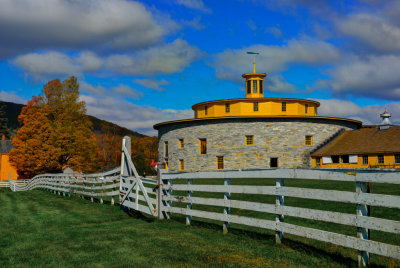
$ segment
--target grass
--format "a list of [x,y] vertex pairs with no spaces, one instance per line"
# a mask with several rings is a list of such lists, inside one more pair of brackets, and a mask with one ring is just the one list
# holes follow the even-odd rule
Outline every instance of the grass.
[[[280,266],[301,267],[357,267],[356,251],[342,248],[325,243],[321,243],[292,236],[285,236],[284,245],[275,245],[273,233],[267,230],[259,230],[233,225],[229,234],[223,236],[220,223],[199,221],[193,221],[192,226],[184,226],[184,216],[174,215],[173,220],[159,221],[136,214],[125,213],[117,207],[95,203],[75,197],[63,197],[39,190],[16,193],[0,188],[0,267],[128,267],[224,266],[229,267],[247,267],[251,266],[276,267]],[[399,261],[373,255],[371,259],[373,266],[400,266]],[[238,195],[232,199],[250,198],[250,201],[269,202],[271,197]],[[307,207],[311,204],[302,203],[298,200],[285,199],[286,205],[293,204]],[[240,211],[241,215],[267,218],[271,215],[252,214],[248,211]],[[339,211],[348,209],[351,214],[356,208],[349,208],[332,205],[332,209]],[[399,192],[397,188],[389,190],[384,187],[380,190],[387,193]],[[290,220],[287,216],[286,221],[296,220],[303,225],[311,224],[295,218]],[[389,217],[398,218],[400,213],[394,213]],[[232,184],[243,184],[243,181],[232,181]],[[205,193],[195,193],[195,195],[208,195]],[[354,235],[354,226],[349,231]],[[335,185],[324,185],[329,188]],[[350,186],[342,186],[351,190]]]

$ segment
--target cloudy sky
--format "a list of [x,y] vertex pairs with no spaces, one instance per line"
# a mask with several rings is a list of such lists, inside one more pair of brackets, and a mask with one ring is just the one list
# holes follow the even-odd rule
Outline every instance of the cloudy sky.
[[151,125],[164,121],[193,117],[192,104],[208,100],[245,97],[244,84],[241,74],[252,71],[252,58],[245,51],[260,52],[256,59],[257,72],[267,72],[265,97],[282,97],[314,99],[321,102],[320,115],[346,117],[361,120],[366,124],[380,123],[379,115],[386,107],[392,114],[392,122],[400,124],[400,1],[364,0],[353,1],[305,0],[162,0],[154,1],[105,0],[0,0],[0,100],[24,103],[34,95],[38,95],[46,82],[55,78],[64,79],[74,75],[78,77],[82,99],[86,101],[87,113],[149,135],[157,135]]

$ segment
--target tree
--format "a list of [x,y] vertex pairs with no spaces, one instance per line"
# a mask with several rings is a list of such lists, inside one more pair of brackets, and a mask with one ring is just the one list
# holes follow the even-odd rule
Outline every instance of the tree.
[[140,175],[155,175],[156,173],[150,166],[152,160],[157,161],[158,157],[158,137],[142,137],[144,138],[131,137],[132,143],[132,160],[136,168]]
[[104,134],[102,133],[96,135],[98,146],[98,157],[99,161],[98,164],[101,168],[102,171],[112,170],[111,169],[120,165],[121,161],[121,150],[122,138],[109,132]]
[[0,100],[0,134],[5,136],[8,137],[10,136],[10,134],[9,130],[7,126],[8,120],[6,116],[5,108],[6,106],[2,100]]
[[44,87],[40,96],[34,96],[22,110],[18,120],[22,126],[18,131],[12,142],[14,146],[10,153],[10,160],[17,169],[18,173],[21,178],[30,178],[37,174],[61,172],[63,168],[69,167],[76,171],[83,172],[91,172],[95,170],[97,161],[97,147],[95,138],[91,130],[91,123],[86,115],[85,103],[79,100],[79,85],[76,78],[73,76],[61,83],[58,79],[48,82]]

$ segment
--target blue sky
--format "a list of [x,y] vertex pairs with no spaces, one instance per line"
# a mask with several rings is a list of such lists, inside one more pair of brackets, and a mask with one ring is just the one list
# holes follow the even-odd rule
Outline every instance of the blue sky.
[[88,113],[145,134],[156,135],[151,125],[164,121],[194,117],[190,107],[196,103],[209,100],[244,97],[244,83],[241,74],[251,71],[253,58],[246,51],[260,52],[256,59],[257,72],[267,72],[265,97],[282,97],[314,99],[321,102],[320,115],[346,117],[361,120],[366,124],[380,123],[379,115],[386,107],[392,115],[392,122],[400,123],[400,1],[363,0],[345,1],[301,0],[220,0],[216,1],[188,0],[133,1],[125,0],[0,0],[0,100],[23,103],[39,94],[47,81],[57,78],[63,80],[72,75],[77,76],[80,83],[81,98],[86,102]]

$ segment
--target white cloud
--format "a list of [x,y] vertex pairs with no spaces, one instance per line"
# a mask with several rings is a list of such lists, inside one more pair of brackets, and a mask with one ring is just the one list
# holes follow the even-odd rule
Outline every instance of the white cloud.
[[374,15],[368,14],[353,14],[344,19],[341,18],[336,20],[336,25],[340,32],[347,36],[351,37],[379,52],[387,53],[394,52],[400,52],[400,28],[387,22],[383,19]]
[[379,115],[386,109],[390,112],[392,116],[390,120],[394,124],[400,124],[400,103],[394,102],[390,103],[386,105],[371,105],[362,107],[350,101],[346,100],[332,99],[328,100],[320,99],[314,99],[322,104],[321,105],[318,110],[318,116],[328,116],[348,118],[362,121],[364,125],[365,124],[379,124],[382,120]]
[[300,40],[290,40],[286,45],[278,46],[274,46],[256,45],[237,50],[229,49],[216,55],[214,64],[216,69],[216,74],[218,78],[232,80],[230,81],[241,82],[241,74],[246,73],[252,70],[250,62],[254,59],[245,53],[252,50],[261,54],[256,56],[256,67],[258,71],[270,73],[278,72],[286,70],[292,64],[320,65],[330,63],[339,59],[340,55],[339,51],[332,45],[326,42],[312,39],[302,39]]
[[174,42],[155,47],[130,55],[112,55],[107,58],[106,63],[107,68],[112,72],[129,75],[167,74],[181,71],[193,61],[197,59],[201,54],[200,50],[194,46],[190,46],[185,40],[177,39]]
[[92,115],[105,120],[115,123],[119,125],[147,135],[157,135],[157,131],[153,129],[153,125],[161,122],[189,118],[193,118],[193,110],[184,110],[162,109],[149,106],[140,106],[126,101],[122,99],[105,96],[102,98],[96,98],[85,95],[81,95],[81,99],[85,101],[88,114]]
[[191,9],[194,9],[202,11],[206,13],[211,13],[212,11],[211,9],[206,7],[203,2],[202,0],[176,0],[176,3],[184,6]]
[[205,28],[206,27],[202,24],[201,23],[201,18],[199,17],[197,17],[192,20],[184,20],[183,19],[182,24],[197,30],[201,30]]
[[0,91],[0,101],[10,102],[22,104],[26,104],[27,102],[27,100],[11,92],[12,93],[4,91]]
[[170,84],[171,83],[163,79],[161,80],[143,79],[135,79],[134,82],[147,88],[152,89],[153,89],[160,92],[165,90],[161,86]]
[[295,93],[297,87],[292,84],[288,83],[282,75],[276,74],[264,80],[265,86],[264,84],[265,89],[271,92],[286,93]]
[[400,56],[371,56],[364,58],[352,56],[354,57],[348,57],[346,61],[341,63],[329,72],[331,79],[329,80],[319,80],[317,84],[320,87],[329,87],[335,95],[348,95],[346,94],[393,100],[393,99],[400,100],[400,77],[398,71],[400,68]]
[[103,64],[102,60],[94,54],[90,52],[83,52],[78,56],[69,56],[69,55],[53,51],[41,53],[30,53],[16,57],[12,62],[16,66],[35,78],[38,79],[46,79],[61,76],[78,75],[84,72],[93,72],[98,71]]
[[79,82],[80,88],[80,92],[83,93],[88,94],[97,98],[100,98],[106,95],[111,95],[119,97],[128,97],[134,99],[139,99],[143,97],[143,93],[127,85],[121,84],[115,87],[106,88],[100,85],[93,85],[88,83],[84,81],[80,81],[82,82]]
[[143,98],[143,93],[137,90],[126,85],[120,84],[119,86],[111,88],[111,91],[117,94],[135,99],[140,99],[142,96]]
[[200,56],[201,52],[198,48],[189,45],[185,40],[178,39],[173,42],[143,50],[135,53],[127,54],[114,54],[101,58],[92,52],[82,52],[77,55],[70,55],[53,51],[49,51],[41,53],[30,53],[16,57],[12,62],[16,66],[36,79],[42,80],[51,79],[59,76],[63,77],[73,75],[79,76],[81,74],[87,72],[95,73],[100,72],[106,72],[114,74],[135,75],[162,74],[167,74],[181,71]]
[[0,34],[2,41],[0,45],[0,57],[9,56],[16,53],[42,48],[54,49],[59,48],[69,48],[86,49],[94,47],[105,49],[133,49],[146,47],[158,43],[172,28],[177,28],[177,24],[165,18],[156,19],[142,3],[134,1],[122,0],[78,0],[74,1],[50,0],[33,1],[29,0],[2,0],[0,11]]

